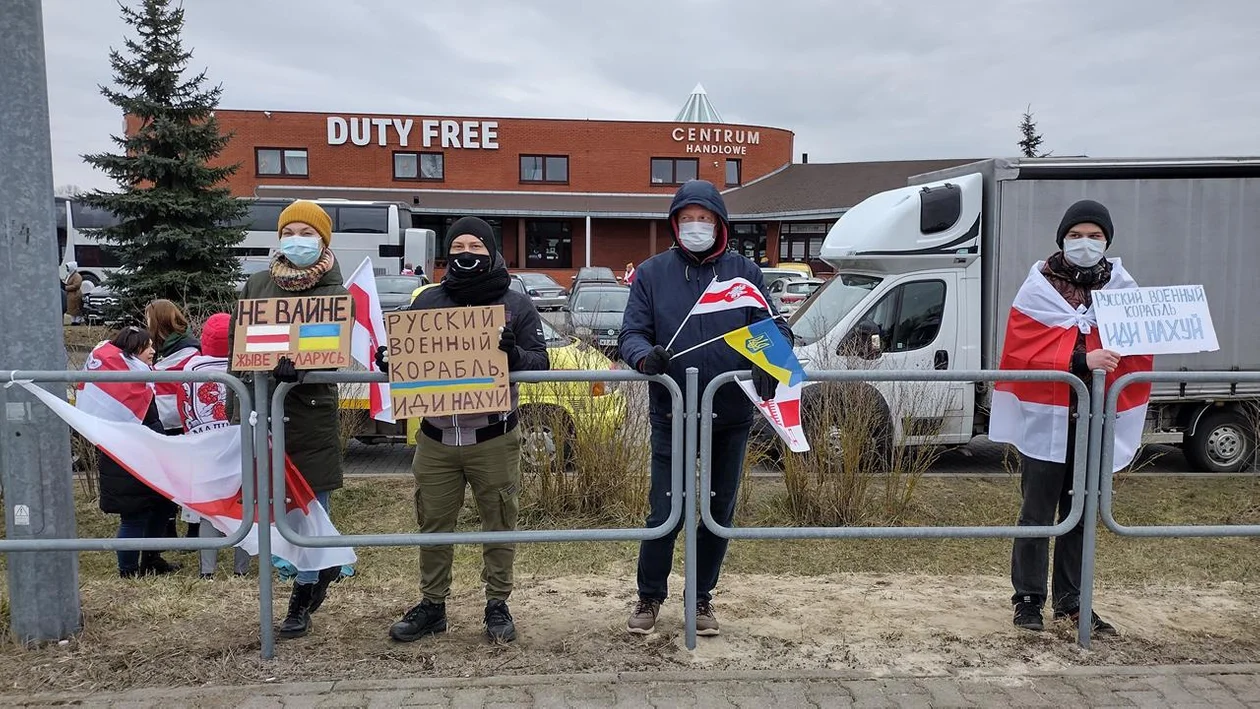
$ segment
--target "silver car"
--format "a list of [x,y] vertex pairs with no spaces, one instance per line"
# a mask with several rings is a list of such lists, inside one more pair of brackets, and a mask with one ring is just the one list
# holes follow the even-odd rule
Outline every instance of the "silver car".
[[797,279],[781,278],[772,283],[768,289],[769,294],[780,312],[785,315],[791,315],[816,291],[823,285],[824,281],[820,279],[801,278]]
[[514,275],[522,282],[526,292],[531,298],[535,306],[539,311],[552,310],[558,310],[567,303],[568,292],[556,281],[550,276],[544,273],[534,272],[519,272]]

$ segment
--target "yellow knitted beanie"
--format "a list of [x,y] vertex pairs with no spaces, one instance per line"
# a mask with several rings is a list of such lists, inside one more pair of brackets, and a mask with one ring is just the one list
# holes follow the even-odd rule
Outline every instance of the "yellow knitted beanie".
[[331,217],[315,202],[304,200],[296,200],[285,208],[280,214],[278,222],[278,233],[282,231],[286,225],[296,222],[302,222],[310,225],[319,233],[325,246],[330,246],[332,227]]

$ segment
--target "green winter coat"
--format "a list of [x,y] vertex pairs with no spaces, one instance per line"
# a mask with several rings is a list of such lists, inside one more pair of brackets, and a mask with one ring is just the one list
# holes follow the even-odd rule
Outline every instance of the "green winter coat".
[[[338,387],[331,384],[297,384],[285,396],[285,446],[287,454],[315,492],[331,491],[343,486],[341,462]],[[334,262],[331,268],[315,286],[305,291],[295,292],[282,289],[272,280],[270,272],[266,270],[250,275],[240,299],[262,299],[301,296],[330,296],[347,294],[338,262]],[[238,374],[233,372],[252,388],[252,372]],[[235,312],[232,326],[229,331],[230,347],[236,333]],[[276,386],[272,379],[271,390]]]

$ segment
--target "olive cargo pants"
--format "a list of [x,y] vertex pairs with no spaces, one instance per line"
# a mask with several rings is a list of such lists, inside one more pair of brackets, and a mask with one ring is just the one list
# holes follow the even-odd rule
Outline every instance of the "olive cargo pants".
[[[417,447],[413,462],[413,473],[416,481],[415,508],[421,533],[453,532],[464,501],[465,486],[471,487],[484,531],[509,531],[517,528],[521,440],[518,428],[485,442],[467,446],[447,446],[422,434],[417,437]],[[438,604],[444,603],[450,591],[452,579],[453,545],[437,545],[420,547],[421,587],[423,598]],[[483,546],[483,580],[488,600],[507,600],[513,588],[514,544],[488,544]]]

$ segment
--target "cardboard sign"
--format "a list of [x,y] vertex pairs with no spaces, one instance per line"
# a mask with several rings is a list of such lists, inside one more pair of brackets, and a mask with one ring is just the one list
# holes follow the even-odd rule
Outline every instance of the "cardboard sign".
[[1103,347],[1122,355],[1187,354],[1219,350],[1219,345],[1202,285],[1185,286],[1151,287],[1093,291],[1093,301]]
[[507,354],[498,348],[501,328],[505,326],[506,317],[504,305],[390,312],[385,314],[388,333],[391,396],[395,419],[506,412],[511,408],[509,388]]
[[238,305],[231,368],[236,371],[269,371],[275,368],[280,357],[288,357],[299,370],[322,369],[338,369],[350,365],[349,352],[353,326],[351,296],[343,295],[241,300]]

